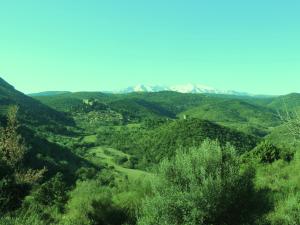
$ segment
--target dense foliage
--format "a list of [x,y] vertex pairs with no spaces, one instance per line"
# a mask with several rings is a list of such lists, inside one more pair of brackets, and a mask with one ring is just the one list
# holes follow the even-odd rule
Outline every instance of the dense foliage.
[[12,210],[17,208],[21,203],[22,198],[27,194],[28,189],[33,183],[42,178],[43,175],[46,170],[45,169],[39,170],[28,169],[24,166],[23,162],[25,154],[27,149],[25,145],[21,136],[17,132],[18,127],[18,123],[16,118],[18,107],[12,107],[8,109],[7,124],[5,128],[1,127],[0,132],[0,166],[1,170],[0,179],[0,215],[4,213]]
[[193,148],[186,151],[178,151],[174,159],[168,160],[164,160],[160,165],[157,176],[152,182],[152,194],[144,200],[138,223],[142,225],[171,224],[226,224],[230,225],[239,224],[254,224],[256,218],[268,207],[267,202],[255,191],[254,184],[254,169],[251,167],[242,168],[234,148],[228,145],[223,148],[216,142],[205,141],[199,148]]
[[98,133],[98,144],[109,145],[135,155],[147,163],[156,163],[166,157],[172,157],[176,151],[176,149],[183,148],[187,148],[195,146],[200,146],[203,141],[208,138],[214,140],[219,140],[222,145],[229,143],[236,147],[240,154],[255,147],[258,139],[254,137],[216,124],[211,122],[198,119],[185,119],[187,120],[165,121],[156,121],[159,125],[155,125],[155,120],[150,124],[148,120],[146,127],[130,128],[126,127],[117,130],[112,128],[104,129]]

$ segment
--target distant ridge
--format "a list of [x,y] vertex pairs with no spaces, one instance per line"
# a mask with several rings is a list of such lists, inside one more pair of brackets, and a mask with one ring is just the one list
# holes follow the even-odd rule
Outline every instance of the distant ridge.
[[54,96],[63,94],[72,93],[68,91],[44,91],[46,92],[31,93],[27,95],[32,96]]

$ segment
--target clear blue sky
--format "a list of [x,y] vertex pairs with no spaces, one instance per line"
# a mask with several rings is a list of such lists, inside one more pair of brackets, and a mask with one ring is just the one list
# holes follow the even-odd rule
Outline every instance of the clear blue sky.
[[300,0],[253,0],[249,1],[233,0],[217,0],[213,1],[195,0],[71,0],[7,0],[0,3],[0,75],[18,89],[27,93],[48,90],[105,90],[116,89],[139,83],[150,84],[162,84],[201,83],[221,89],[231,89],[255,93],[272,94],[281,94],[300,91]]

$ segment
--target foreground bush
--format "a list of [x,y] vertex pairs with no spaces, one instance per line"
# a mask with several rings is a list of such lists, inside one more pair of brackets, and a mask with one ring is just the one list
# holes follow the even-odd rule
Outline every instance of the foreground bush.
[[253,224],[258,216],[257,211],[263,212],[264,210],[258,206],[265,206],[263,199],[255,192],[253,183],[254,175],[254,169],[250,167],[242,169],[234,148],[230,146],[221,148],[217,142],[205,141],[201,147],[191,149],[187,152],[183,151],[178,151],[174,159],[162,161],[158,170],[158,179],[152,180],[152,188],[153,194],[144,200],[142,209],[139,214],[138,225],[167,225],[172,224],[176,225],[187,224],[191,225],[204,224],[216,225]]
[[112,198],[112,193],[110,189],[99,185],[99,183],[95,181],[84,181],[78,183],[75,189],[71,192],[70,199],[67,205],[67,212],[64,216],[61,224],[68,225],[90,225],[94,224],[101,225],[114,225],[123,224],[126,219],[125,214],[113,203]]

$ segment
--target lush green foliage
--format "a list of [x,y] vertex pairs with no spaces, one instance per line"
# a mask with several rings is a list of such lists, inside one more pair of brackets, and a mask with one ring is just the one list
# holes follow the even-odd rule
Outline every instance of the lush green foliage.
[[300,220],[299,194],[300,188],[300,173],[299,175],[300,167],[300,156],[299,152],[297,152],[294,159],[290,163],[283,160],[279,160],[271,164],[258,165],[257,168],[258,173],[257,182],[258,187],[263,188],[267,188],[271,191],[272,195],[271,196],[275,206],[273,210],[267,215],[268,224],[281,225],[294,225],[299,224]]
[[237,99],[227,99],[223,101],[218,101],[213,104],[210,102],[188,110],[180,114],[195,118],[199,118],[208,120],[241,130],[258,136],[262,136],[266,134],[269,128],[280,124],[280,120],[279,117],[273,110],[266,107],[255,104],[249,103],[245,101]]
[[46,170],[47,169],[37,170],[27,169],[23,164],[24,157],[27,149],[20,135],[18,135],[17,131],[18,127],[17,116],[18,107],[12,107],[8,109],[7,126],[3,128],[0,128],[0,166],[1,170],[0,179],[0,215],[7,212],[17,208],[20,204],[22,199],[26,194],[28,190],[29,186],[41,178]]
[[5,115],[9,106],[14,105],[18,105],[20,109],[20,113],[19,116],[22,121],[26,121],[27,125],[39,126],[43,125],[49,128],[54,127],[54,128],[59,127],[63,127],[62,125],[73,125],[73,120],[62,113],[54,110],[51,108],[42,104],[38,101],[31,98],[14,89],[12,86],[7,83],[0,77],[0,115]]
[[[178,151],[174,159],[170,160],[164,160],[160,165],[157,176],[152,182],[152,195],[145,199],[142,207],[138,224],[144,225],[175,224],[253,224],[258,213],[262,213],[265,202],[254,189],[254,169],[250,167],[242,168],[239,162],[238,157],[233,147],[228,146],[221,148],[217,142],[212,142],[206,141],[198,148],[193,148],[186,152]],[[257,205],[260,205],[259,212]]]
[[242,133],[216,124],[211,122],[198,119],[188,119],[184,120],[168,121],[159,126],[155,126],[151,129],[149,126],[136,128],[132,128],[112,129],[104,129],[98,133],[98,144],[107,145],[117,148],[135,155],[142,160],[144,164],[158,162],[165,157],[172,157],[178,148],[187,148],[195,146],[200,146],[203,141],[208,138],[214,140],[219,140],[222,145],[229,143],[236,147],[239,153],[242,153],[255,147],[258,139],[250,135],[246,135]]
[[112,193],[109,188],[101,187],[99,183],[95,181],[84,181],[77,184],[75,189],[71,192],[70,199],[67,205],[67,214],[63,217],[62,224],[71,225],[87,225],[91,224],[108,225],[123,224],[126,220],[126,216],[121,209],[114,205],[112,198]]

